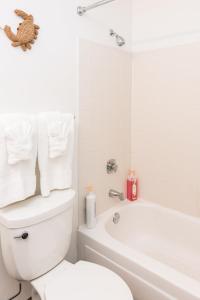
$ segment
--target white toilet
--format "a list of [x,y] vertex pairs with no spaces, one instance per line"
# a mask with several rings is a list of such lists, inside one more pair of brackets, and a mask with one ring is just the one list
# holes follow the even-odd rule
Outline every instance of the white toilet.
[[33,300],[95,300],[133,300],[130,290],[124,281],[117,275],[108,269],[92,263],[80,261],[74,265],[64,260],[69,248],[72,230],[73,208],[73,201],[75,194],[74,190],[53,191],[50,197],[44,198],[37,196],[10,206],[0,210],[0,220],[1,244],[3,257],[5,266],[10,276],[18,280],[29,281],[33,287]]

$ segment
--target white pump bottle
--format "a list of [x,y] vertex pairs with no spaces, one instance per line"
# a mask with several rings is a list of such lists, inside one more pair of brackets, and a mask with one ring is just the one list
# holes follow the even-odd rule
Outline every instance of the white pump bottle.
[[93,188],[92,186],[88,186],[86,190],[87,190],[86,201],[86,224],[88,229],[93,229],[96,225],[96,195],[93,190]]

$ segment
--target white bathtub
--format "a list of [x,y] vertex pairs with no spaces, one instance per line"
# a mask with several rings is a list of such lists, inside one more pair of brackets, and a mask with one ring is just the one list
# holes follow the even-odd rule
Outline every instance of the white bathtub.
[[[79,230],[79,240],[80,258],[106,266],[120,275],[128,284],[132,291],[135,300],[165,300],[170,299],[189,300],[200,299],[200,219],[188,216],[169,209],[163,208],[159,206],[142,200],[131,203],[127,201],[107,211],[98,218],[98,222],[96,228],[92,230],[88,230],[85,226],[81,226]],[[115,212],[120,212],[120,220],[118,224],[113,224],[113,216]]]

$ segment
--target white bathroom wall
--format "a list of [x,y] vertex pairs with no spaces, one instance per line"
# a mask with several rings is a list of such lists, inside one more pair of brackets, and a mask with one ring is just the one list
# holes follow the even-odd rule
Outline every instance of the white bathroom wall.
[[[14,0],[10,1],[0,1],[0,25],[10,24],[15,31],[17,26],[21,20],[14,15],[14,9],[19,8],[31,13],[35,16],[35,22],[41,26],[39,37],[32,50],[25,53],[18,49],[11,47],[10,42],[1,30],[0,33],[0,59],[1,63],[0,72],[0,113],[9,112],[25,112],[36,113],[41,111],[58,110],[75,113],[75,115],[77,111],[77,32],[76,5],[75,1],[68,1],[60,0],[56,1],[22,0]],[[9,278],[3,266],[2,259],[0,255],[0,300],[6,300],[18,291],[18,284]],[[71,260],[76,257],[75,237],[73,240],[73,246],[70,253]],[[26,293],[16,299],[18,300],[24,300],[28,298],[28,294]],[[77,213],[75,213],[75,226],[76,224]],[[77,208],[77,200],[75,205]]]
[[76,7],[74,1],[57,0],[56,5],[54,1],[42,2],[38,0],[32,1],[20,1],[14,0],[9,2],[0,2],[0,9],[1,13],[0,20],[0,25],[10,24],[15,31],[17,25],[21,20],[15,16],[13,10],[16,8],[21,8],[32,13],[35,17],[35,22],[41,26],[39,37],[32,50],[25,53],[10,46],[10,42],[2,31],[0,33],[0,54],[1,58],[0,79],[0,88],[1,112],[21,111],[34,112],[58,109],[65,111],[74,112],[76,108],[76,95],[77,91],[76,80],[76,57],[77,47],[75,19],[74,14]]

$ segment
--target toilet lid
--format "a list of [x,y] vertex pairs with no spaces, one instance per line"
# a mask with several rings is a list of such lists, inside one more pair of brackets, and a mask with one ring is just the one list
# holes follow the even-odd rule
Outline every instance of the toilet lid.
[[73,268],[64,270],[62,274],[48,284],[45,291],[46,300],[111,300],[133,300],[132,295],[128,287],[124,281],[117,275],[111,271],[105,268],[95,264],[81,261],[75,264]]

